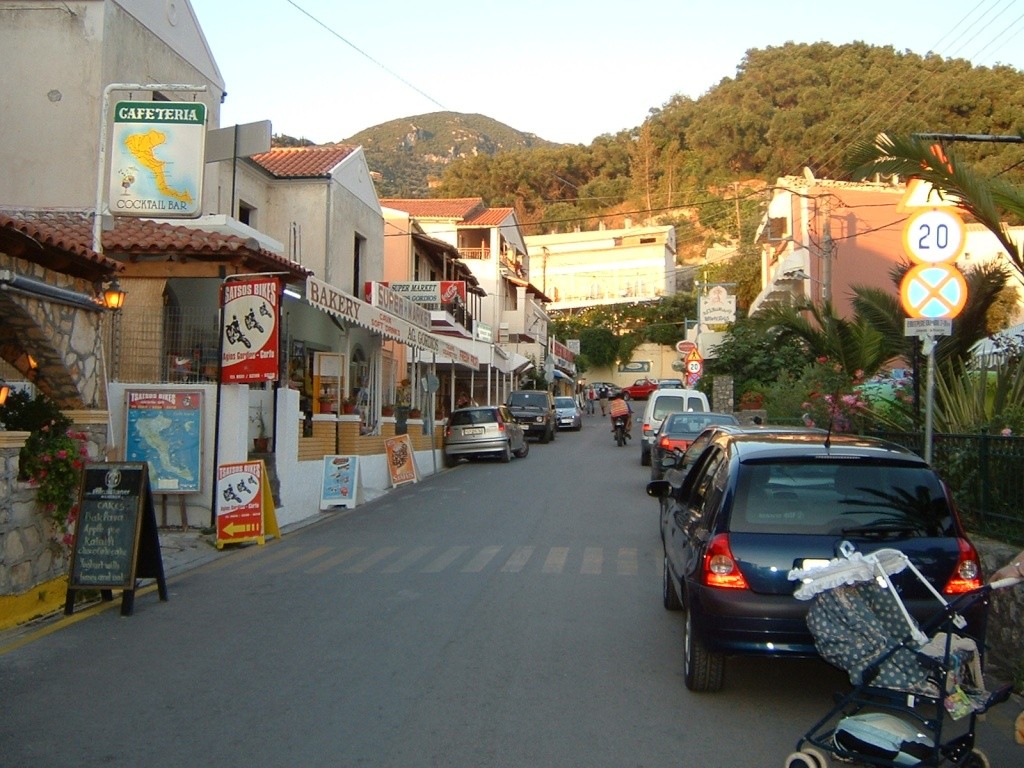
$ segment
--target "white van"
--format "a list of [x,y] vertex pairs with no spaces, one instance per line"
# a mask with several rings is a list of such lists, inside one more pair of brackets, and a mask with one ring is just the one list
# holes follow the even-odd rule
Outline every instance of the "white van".
[[651,448],[655,435],[666,415],[673,412],[706,412],[710,410],[707,398],[702,392],[691,389],[657,389],[650,394],[643,414],[641,448],[641,465],[650,466],[651,456]]

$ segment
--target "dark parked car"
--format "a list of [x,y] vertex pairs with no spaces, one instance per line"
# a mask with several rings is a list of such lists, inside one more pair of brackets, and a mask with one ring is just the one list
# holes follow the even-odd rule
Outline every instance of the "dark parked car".
[[711,412],[677,412],[668,414],[655,433],[651,446],[651,479],[656,480],[663,477],[666,469],[675,467],[680,456],[707,427],[714,425],[739,425],[738,420],[732,414]]
[[449,467],[455,466],[461,458],[495,457],[507,464],[513,455],[521,459],[527,456],[529,448],[523,428],[516,422],[506,407],[501,405],[462,408],[454,410],[450,415],[446,424],[443,443],[445,464]]
[[546,443],[555,439],[557,431],[556,422],[556,412],[554,398],[550,392],[545,390],[520,390],[509,393],[506,403],[516,422],[522,425],[527,435],[539,437],[541,443]]
[[[661,518],[663,545],[663,605],[670,610],[684,610],[684,675],[687,688],[697,691],[717,691],[723,684],[725,658],[730,655],[816,656],[816,650],[806,624],[807,603],[792,597],[797,584],[787,578],[790,570],[823,564],[838,556],[844,544],[864,553],[887,547],[901,549],[936,590],[949,597],[981,586],[982,575],[977,551],[968,539],[945,484],[923,459],[899,446],[875,439],[823,433],[819,430],[723,429],[718,431],[677,488],[667,479],[649,482],[648,493],[663,500]],[[940,604],[911,573],[893,576],[902,599],[918,622],[934,615]],[[968,628],[983,648],[984,605],[967,612]]]

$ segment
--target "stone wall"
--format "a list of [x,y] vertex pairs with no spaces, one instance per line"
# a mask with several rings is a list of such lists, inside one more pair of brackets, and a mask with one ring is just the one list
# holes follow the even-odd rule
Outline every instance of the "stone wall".
[[[69,562],[67,548],[58,541],[58,535],[48,517],[44,515],[36,501],[36,488],[28,483],[18,480],[20,450],[29,436],[28,432],[0,431],[0,597],[22,594],[43,583],[67,576]],[[86,434],[90,460],[98,460],[106,446],[106,411],[68,411],[64,413],[73,421],[72,429]]]

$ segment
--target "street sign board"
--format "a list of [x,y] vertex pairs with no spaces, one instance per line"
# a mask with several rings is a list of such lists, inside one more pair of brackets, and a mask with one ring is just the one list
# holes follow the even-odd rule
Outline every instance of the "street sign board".
[[903,309],[910,318],[956,318],[962,310],[967,300],[967,287],[965,278],[953,265],[941,264],[919,264],[907,272],[900,285],[900,296]]
[[904,212],[926,208],[948,207],[952,208],[957,206],[956,202],[936,188],[932,184],[921,179],[912,179],[908,182],[904,196],[897,205],[897,212]]
[[684,358],[692,351],[697,349],[696,343],[688,340],[681,340],[676,343],[675,347],[680,356]]
[[906,253],[918,263],[938,263],[954,261],[963,250],[966,243],[966,227],[961,217],[953,210],[947,209],[920,210],[909,218],[903,230],[903,240]]
[[931,319],[933,318],[908,318],[904,320],[905,332],[905,336],[917,336],[921,337],[934,336],[948,336],[952,334],[952,320],[947,318]]

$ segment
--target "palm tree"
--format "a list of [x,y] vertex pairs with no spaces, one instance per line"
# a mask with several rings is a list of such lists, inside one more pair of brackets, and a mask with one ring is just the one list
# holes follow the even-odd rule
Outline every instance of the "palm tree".
[[1024,190],[999,178],[980,177],[968,164],[959,160],[953,150],[915,137],[893,137],[883,133],[871,141],[862,141],[854,144],[850,156],[851,174],[854,179],[870,178],[877,174],[919,178],[933,185],[945,198],[950,199],[993,233],[1005,250],[1013,268],[1024,280],[1024,257],[1019,246],[1013,241],[1003,220],[1007,213],[1024,219]]

